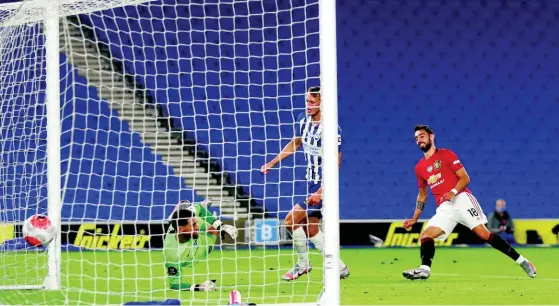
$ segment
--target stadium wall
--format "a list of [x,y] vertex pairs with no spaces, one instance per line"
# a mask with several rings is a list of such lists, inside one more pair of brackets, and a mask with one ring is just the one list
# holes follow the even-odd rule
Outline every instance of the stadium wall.
[[[430,123],[437,133],[437,146],[450,148],[460,156],[472,179],[471,187],[487,214],[491,211],[495,199],[502,197],[507,200],[509,210],[514,218],[559,218],[558,192],[559,172],[559,144],[555,139],[559,131],[559,87],[554,86],[559,72],[559,57],[554,56],[559,40],[559,1],[465,1],[360,1],[338,0],[338,27],[339,119],[343,132],[343,162],[340,179],[341,219],[402,219],[412,214],[417,190],[413,168],[421,153],[413,143],[412,130],[415,123]],[[177,178],[171,189],[166,182],[147,189],[138,182],[133,190],[122,180],[98,179],[95,184],[83,183],[77,178],[90,175],[76,165],[70,164],[79,174],[67,179],[76,191],[66,194],[63,216],[65,220],[100,219],[143,220],[164,218],[163,206],[169,207],[181,198],[193,197],[193,191]],[[293,170],[293,160],[286,162],[287,168],[262,179],[259,170],[266,156],[268,160],[292,137],[293,129],[289,124],[303,108],[303,90],[308,84],[298,81],[295,88],[285,88],[288,98],[272,105],[291,105],[291,96],[302,96],[296,110],[291,109],[281,116],[282,132],[274,135],[278,140],[263,143],[264,134],[254,129],[251,138],[240,138],[227,149],[236,154],[219,160],[239,168],[222,167],[238,175],[237,182],[271,211],[288,211],[293,203],[293,193],[303,194],[302,167]],[[255,117],[229,122],[245,122],[240,135],[251,135],[250,122],[269,123],[262,113],[277,115],[260,99],[261,107],[250,114]],[[316,81],[317,52],[309,52],[300,58],[313,60],[312,81]],[[157,208],[153,208],[153,200],[163,189],[167,200]],[[431,216],[436,208],[431,199],[423,216]],[[151,156],[150,164],[160,165],[152,153],[134,160],[145,163],[145,156]],[[221,148],[224,139],[222,134],[216,143],[206,143]],[[163,177],[173,177],[168,170],[160,167]],[[66,150],[63,155],[77,154],[84,160],[82,153]],[[306,74],[296,72],[295,79],[307,79]],[[210,109],[219,110],[220,103],[209,103]],[[97,214],[99,202],[109,207]],[[300,153],[295,160],[300,165],[305,165]],[[249,102],[236,106],[245,112]],[[228,100],[227,108],[238,101]],[[239,158],[237,152],[252,158]],[[174,103],[182,110],[189,107]],[[151,180],[144,172],[141,179]],[[211,120],[204,127],[213,128]],[[318,43],[314,34],[310,42]],[[301,41],[296,47],[306,48]],[[91,89],[81,88],[82,94]],[[306,15],[298,11],[298,18]]]
[[[163,247],[163,242],[168,226],[165,222],[134,222],[62,223],[62,244],[66,250],[72,251],[79,250],[128,250],[159,249]],[[420,220],[410,231],[403,229],[402,220],[384,220],[365,219],[361,220],[344,221],[340,223],[340,245],[346,247],[418,247],[420,234],[426,225],[428,220]],[[237,244],[228,238],[224,241],[218,241],[217,246],[242,248],[247,247],[262,247],[275,248],[282,246],[291,245],[291,238],[285,229],[283,222],[278,219],[255,219],[238,221],[234,224],[230,221],[224,222],[234,225],[240,229]],[[517,245],[559,246],[559,219],[518,219],[514,223],[516,229],[514,237]],[[16,251],[24,249],[34,249],[25,243],[21,237],[20,225],[1,225],[0,230],[0,251]],[[462,246],[482,246],[486,244],[465,227],[458,225],[446,241],[437,241],[437,245],[441,247]]]
[[[410,217],[414,210],[417,188],[414,172],[415,163],[423,156],[413,140],[413,126],[418,123],[430,124],[436,132],[436,146],[450,149],[457,153],[471,177],[471,188],[487,214],[492,211],[496,199],[503,197],[513,218],[559,218],[558,192],[559,172],[559,143],[555,139],[559,129],[559,88],[555,84],[559,76],[559,57],[555,56],[559,40],[559,1],[461,1],[362,1],[338,0],[338,30],[339,116],[342,129],[351,132],[344,135],[344,162],[341,169],[341,219],[397,219]],[[436,209],[431,196],[423,217],[430,217]]]
[[[554,139],[559,129],[558,87],[553,85],[559,70],[559,58],[553,55],[559,42],[559,3],[555,1],[461,1],[359,1],[341,0],[337,3],[339,96],[339,119],[343,134],[343,165],[341,169],[341,218],[349,220],[363,218],[390,219],[407,217],[412,214],[417,190],[413,168],[422,155],[413,142],[413,126],[418,123],[430,124],[436,130],[438,146],[450,148],[460,156],[472,179],[471,188],[488,214],[497,198],[505,198],[513,217],[530,218],[559,217],[559,207],[556,203],[559,177],[559,145]],[[270,60],[262,60],[260,54],[240,54],[251,59],[240,62],[236,74],[250,73],[252,66],[262,70],[287,69],[289,73],[278,73],[278,82],[288,82],[291,86],[266,87],[264,79],[254,78],[246,86],[255,90],[230,92],[236,101],[216,96],[217,91],[196,93],[194,87],[205,88],[206,83],[222,88],[233,88],[233,79],[206,79],[202,71],[184,69],[184,77],[170,73],[158,76],[173,84],[188,84],[172,92],[147,78],[141,62],[126,62],[127,58],[144,58],[162,71],[173,68],[165,63],[180,54],[157,44],[157,36],[153,29],[163,27],[162,18],[176,18],[176,12],[160,11],[154,7],[135,10],[114,10],[114,16],[82,18],[84,23],[94,26],[100,39],[110,41],[113,56],[122,60],[127,70],[138,78],[159,104],[186,130],[195,134],[197,144],[208,149],[209,154],[231,175],[234,181],[270,212],[281,211],[280,218],[289,210],[296,199],[293,194],[304,195],[303,167],[294,167],[305,163],[301,154],[285,161],[281,170],[274,170],[264,179],[258,168],[292,138],[294,120],[304,106],[304,87],[317,84],[318,53],[308,49],[317,47],[317,35],[308,35],[303,39],[295,39],[292,33],[279,27],[273,34],[286,38],[285,49],[304,51],[292,53],[293,62],[307,63],[308,71],[275,66],[281,56],[275,47],[261,49]],[[264,18],[262,26],[272,26],[305,17],[309,28],[316,31],[317,1],[280,1],[276,5],[267,2],[263,9],[275,18]],[[234,31],[227,31],[222,37],[258,47],[263,41],[244,34],[243,23]],[[208,58],[207,66],[214,66],[212,59],[231,53],[225,49],[197,48],[196,58]],[[219,17],[233,16],[226,1],[222,10],[210,4],[204,16]],[[190,38],[178,35],[175,43],[184,45],[182,59],[188,61]],[[306,10],[294,9],[290,15],[279,13],[279,8],[306,4]],[[197,12],[179,4],[176,9],[185,16],[196,17]],[[202,33],[207,29],[183,20],[184,26]],[[142,30],[140,35],[121,25],[127,21]],[[424,214],[432,215],[436,209],[431,199]],[[166,35],[173,36],[176,29],[164,26]],[[206,26],[223,30],[217,22],[211,22]],[[175,4],[173,0],[161,0],[156,3]],[[224,146],[223,138],[237,140]],[[154,49],[154,54],[142,52],[146,47]],[[244,10],[261,4],[249,2]],[[266,129],[254,128],[253,124],[264,125]],[[201,35],[200,41],[211,39]],[[123,48],[130,43],[134,48]]]

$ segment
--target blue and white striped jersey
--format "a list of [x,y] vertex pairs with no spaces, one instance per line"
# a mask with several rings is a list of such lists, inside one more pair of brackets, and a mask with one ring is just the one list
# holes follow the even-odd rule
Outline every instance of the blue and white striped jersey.
[[[298,118],[296,124],[296,135],[301,138],[306,161],[307,161],[307,169],[306,178],[309,183],[320,184],[322,179],[322,145],[321,141],[322,133],[322,127],[321,123],[316,124],[312,122],[312,118],[303,113]],[[338,125],[338,152],[340,152],[341,144],[341,130]]]

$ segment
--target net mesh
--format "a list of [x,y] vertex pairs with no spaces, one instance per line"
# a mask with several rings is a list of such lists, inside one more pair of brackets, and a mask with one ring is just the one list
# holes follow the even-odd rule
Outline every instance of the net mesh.
[[[44,74],[45,64],[45,50],[42,46],[44,38],[39,23],[29,23],[24,26],[8,26],[0,29],[0,57],[2,61],[0,68],[0,110],[0,123],[2,127],[0,141],[1,150],[0,157],[0,199],[1,203],[0,216],[0,242],[8,241],[0,246],[0,258],[3,268],[3,275],[0,279],[0,286],[10,286],[25,283],[41,284],[47,269],[45,252],[34,250],[26,250],[24,241],[10,239],[16,236],[21,236],[21,228],[12,226],[36,213],[46,213],[46,170],[46,128],[44,94],[45,82]],[[13,250],[23,250],[15,256]]]
[[[281,221],[293,204],[307,197],[304,156],[288,159],[266,177],[259,172],[260,166],[273,157],[294,135],[296,117],[304,111],[305,89],[319,83],[318,32],[318,2],[313,0],[273,1],[86,1],[63,1],[60,8],[61,144],[63,205],[62,210],[62,291],[8,291],[0,295],[0,302],[10,304],[115,304],[131,301],[160,300],[178,298],[185,304],[226,304],[229,291],[237,289],[252,303],[299,303],[316,301],[322,289],[322,259],[319,253],[312,251],[313,272],[294,283],[283,282],[281,277],[296,261]],[[5,6],[0,12],[0,79],[2,134],[0,216],[4,243],[0,259],[5,267],[0,274],[0,285],[40,285],[47,271],[46,252],[27,248],[19,239],[21,222],[33,213],[47,213],[46,189],[45,40],[43,29],[44,3],[27,1],[20,5]],[[200,201],[211,197],[210,213],[241,230],[238,240],[219,240],[210,255],[191,268],[184,268],[185,282],[194,283],[215,279],[220,290],[211,293],[170,291],[162,246],[167,226],[164,221],[180,200]],[[249,249],[254,243],[267,245]]]

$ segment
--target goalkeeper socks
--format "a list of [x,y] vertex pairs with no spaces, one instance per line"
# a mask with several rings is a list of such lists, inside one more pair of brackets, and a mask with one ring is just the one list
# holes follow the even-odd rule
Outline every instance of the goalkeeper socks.
[[435,253],[435,249],[434,240],[431,238],[424,238],[422,239],[421,240],[421,245],[420,252],[422,264],[424,266],[431,267],[433,258],[434,258]]
[[521,256],[520,255],[513,247],[500,236],[496,234],[491,233],[487,242],[494,248],[500,251],[512,259],[519,263],[523,262],[518,262]]
[[302,227],[298,227],[297,229],[293,231],[292,235],[293,239],[293,244],[296,250],[299,259],[297,264],[302,267],[309,267],[308,252],[307,237],[305,232]]
[[[324,256],[324,248],[325,240],[323,232],[320,229],[317,234],[314,236],[309,238],[309,239],[314,245],[316,249],[318,249]],[[340,258],[340,269],[342,269],[346,267],[346,266]]]

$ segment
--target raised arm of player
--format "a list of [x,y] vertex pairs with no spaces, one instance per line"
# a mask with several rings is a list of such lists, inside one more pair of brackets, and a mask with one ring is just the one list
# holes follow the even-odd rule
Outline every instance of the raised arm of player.
[[264,174],[268,174],[269,170],[282,160],[290,156],[297,151],[300,147],[302,143],[302,138],[298,136],[295,136],[282,150],[275,158],[261,167],[261,172]]
[[427,191],[428,186],[426,181],[418,175],[416,170],[416,176],[419,190],[416,202],[416,208],[413,217],[410,219],[406,219],[403,224],[406,229],[410,228],[417,222],[421,215],[426,203],[427,199]]
[[204,221],[204,224],[200,226],[200,231],[207,231],[207,233],[216,237],[217,238],[218,234],[221,234],[222,240],[225,236],[226,233],[233,239],[237,239],[238,231],[233,225],[223,224],[220,220],[213,216],[211,212],[203,205],[199,204],[193,204],[193,207],[195,210],[197,218],[198,218]]
[[441,202],[452,200],[457,194],[463,190],[469,185],[470,181],[469,176],[464,167],[458,158],[456,154],[449,150],[448,150],[445,158],[447,158],[450,169],[452,171],[456,174],[459,179],[455,187],[451,191],[446,193],[441,196]]

